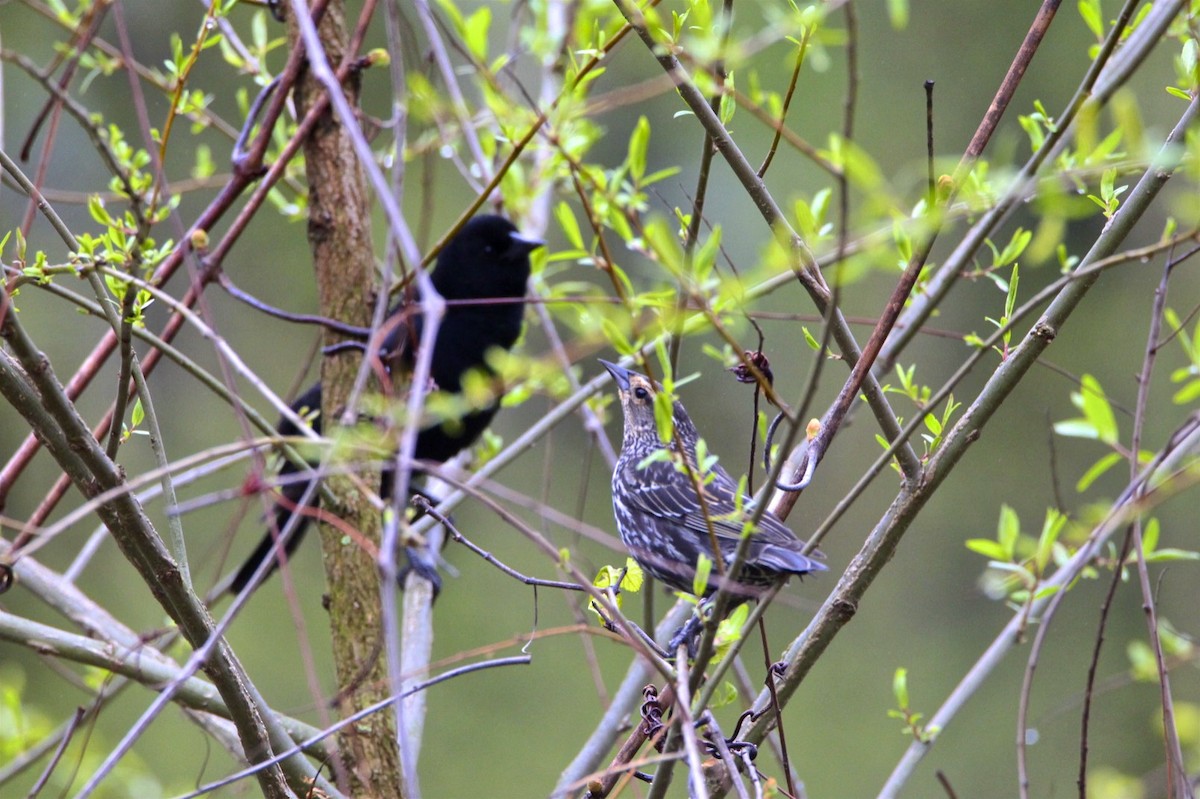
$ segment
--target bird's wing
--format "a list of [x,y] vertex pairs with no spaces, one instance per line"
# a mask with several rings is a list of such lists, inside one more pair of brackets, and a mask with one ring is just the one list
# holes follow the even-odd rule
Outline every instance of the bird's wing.
[[[749,545],[747,561],[770,571],[801,574],[813,571],[822,571],[827,568],[823,563],[803,553],[804,542],[774,514],[767,510],[760,517]],[[716,497],[718,507],[728,509],[728,521],[719,526],[718,538],[728,537],[735,539],[741,536],[743,523],[753,512],[754,508],[751,499],[741,494],[741,513],[737,512],[735,500],[740,494],[740,487],[718,464],[715,468],[716,476],[706,487],[706,492]]]
[[[738,492],[738,485],[726,471],[718,465],[710,473],[711,478],[702,486],[703,505],[698,497],[695,485],[685,473],[678,471],[674,464],[666,461],[653,461],[644,465],[636,481],[638,488],[624,498],[641,511],[656,517],[675,521],[689,530],[708,537],[710,526],[719,539],[736,541],[741,535],[744,521],[752,510],[751,500]],[[764,513],[755,535],[763,544],[770,543],[785,545],[796,540],[796,536],[774,516]]]
[[[711,478],[703,486],[704,504],[699,503],[694,483],[669,461],[654,461],[644,465],[636,481],[637,490],[625,492],[622,498],[634,510],[674,523],[706,542],[712,532],[724,556],[730,555],[741,537],[744,523],[753,512],[752,501],[739,492],[739,486],[726,471],[717,465],[710,474]],[[802,553],[803,542],[773,514],[766,512],[761,517],[749,544],[747,560],[768,571],[801,574],[825,569],[824,564]]]

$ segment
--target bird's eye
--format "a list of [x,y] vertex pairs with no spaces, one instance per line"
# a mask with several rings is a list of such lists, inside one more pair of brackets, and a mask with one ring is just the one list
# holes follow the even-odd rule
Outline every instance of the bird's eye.
[[642,400],[646,400],[649,396],[649,391],[643,387],[639,386],[634,389],[634,395],[637,399]]

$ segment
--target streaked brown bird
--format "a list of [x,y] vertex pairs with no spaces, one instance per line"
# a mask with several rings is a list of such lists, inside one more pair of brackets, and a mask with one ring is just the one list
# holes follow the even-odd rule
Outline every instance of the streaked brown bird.
[[[725,569],[732,562],[744,525],[754,510],[752,500],[741,493],[737,482],[717,463],[703,473],[697,459],[698,432],[680,401],[673,402],[674,443],[662,442],[655,422],[654,397],[663,389],[646,376],[601,360],[616,382],[624,416],[623,446],[612,477],[614,515],[621,539],[632,555],[647,572],[675,589],[691,594],[700,554],[715,562],[711,540],[715,537]],[[750,599],[791,576],[826,570],[826,565],[802,553],[804,543],[771,512],[765,511],[751,536],[745,560],[731,590]],[[721,586],[715,566],[702,595],[709,597]],[[676,462],[681,453],[688,468]]]

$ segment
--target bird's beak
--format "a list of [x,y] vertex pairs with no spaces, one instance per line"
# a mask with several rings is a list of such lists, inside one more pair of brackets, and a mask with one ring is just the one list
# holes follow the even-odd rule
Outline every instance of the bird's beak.
[[524,253],[530,252],[544,246],[546,241],[532,237],[523,235],[519,232],[512,232],[510,236],[514,248]]
[[600,363],[607,369],[614,379],[619,389],[623,391],[629,390],[630,384],[629,379],[630,375],[629,371],[613,363],[600,359]]

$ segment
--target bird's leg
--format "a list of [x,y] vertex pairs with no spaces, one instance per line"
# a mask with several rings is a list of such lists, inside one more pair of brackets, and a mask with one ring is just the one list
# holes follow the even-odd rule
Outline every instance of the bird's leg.
[[[398,582],[402,590],[410,573],[414,573],[431,584],[435,601],[441,589],[441,581],[436,555],[424,544],[405,544],[405,564],[399,569]],[[416,513],[411,521],[415,522],[427,513],[426,508],[436,504],[437,499],[421,488],[410,487],[411,494],[422,498],[427,504],[413,503]],[[446,519],[453,525],[452,516]]]
[[405,546],[406,564],[400,568],[398,575],[398,583],[403,587],[409,574],[413,573],[431,583],[434,601],[441,590],[441,579],[436,559],[427,546]]
[[702,605],[698,605],[689,618],[675,633],[668,644],[667,651],[673,653],[677,651],[680,645],[686,643],[687,647],[687,652],[689,659],[694,659],[699,641],[699,636],[702,631],[704,623],[704,613],[702,609]]

